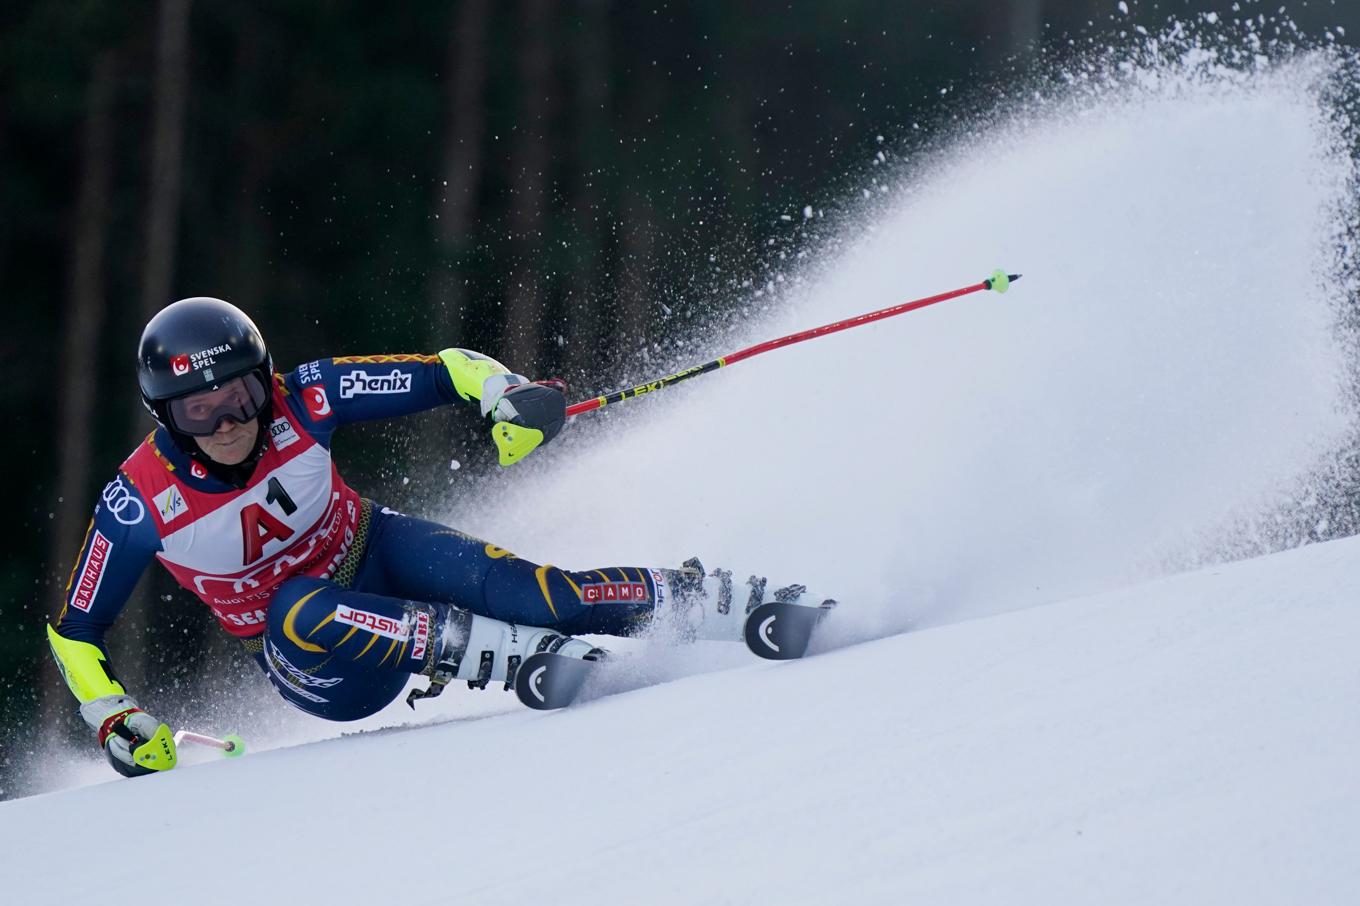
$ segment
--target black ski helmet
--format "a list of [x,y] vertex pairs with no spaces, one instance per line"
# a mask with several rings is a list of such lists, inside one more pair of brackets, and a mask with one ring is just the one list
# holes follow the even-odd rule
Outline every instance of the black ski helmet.
[[228,302],[211,297],[193,297],[174,302],[153,316],[144,329],[138,348],[138,381],[144,405],[159,423],[178,436],[167,414],[168,402],[175,398],[218,387],[233,378],[254,372],[258,373],[266,394],[272,388],[272,359],[259,330],[246,314]]

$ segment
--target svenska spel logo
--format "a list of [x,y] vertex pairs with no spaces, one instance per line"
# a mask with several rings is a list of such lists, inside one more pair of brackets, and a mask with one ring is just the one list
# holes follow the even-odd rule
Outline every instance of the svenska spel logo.
[[324,387],[316,386],[304,387],[303,394],[309,414],[314,421],[330,416],[332,410]]
[[183,354],[172,357],[170,363],[173,374],[177,376],[187,374],[190,370],[190,362],[188,354]]

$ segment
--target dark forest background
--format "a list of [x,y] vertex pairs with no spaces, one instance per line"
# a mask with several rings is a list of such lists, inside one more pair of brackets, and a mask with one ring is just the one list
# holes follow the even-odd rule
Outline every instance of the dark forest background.
[[[1113,0],[798,0],[794,2],[623,2],[619,0],[418,0],[389,4],[309,0],[39,0],[0,8],[0,272],[6,328],[0,335],[0,404],[10,436],[1,453],[12,494],[0,584],[0,777],[34,752],[17,727],[89,742],[47,654],[42,624],[56,610],[96,493],[151,425],[138,400],[133,369],[140,327],[161,306],[188,295],[219,295],[249,311],[266,334],[280,369],[320,355],[429,351],[455,344],[481,350],[532,376],[563,375],[578,400],[644,374],[655,350],[732,303],[793,244],[816,244],[815,231],[780,219],[810,205],[830,213],[855,199],[847,187],[880,148],[904,148],[947,125],[981,86],[1021,76],[1040,60],[1062,55],[1075,35],[1091,40],[1234,4],[1167,0],[1121,12]],[[168,688],[186,710],[232,684],[221,662],[240,659],[190,597],[153,569],[111,638],[116,668],[134,693],[149,700]],[[449,455],[475,470],[487,465],[485,435],[466,417],[435,415],[354,431],[336,453],[353,486],[418,511],[420,494],[447,482]],[[1288,7],[1305,31],[1345,25],[1351,42],[1360,34],[1360,4],[1317,1]],[[450,453],[425,466],[413,449],[437,449],[446,437]]]

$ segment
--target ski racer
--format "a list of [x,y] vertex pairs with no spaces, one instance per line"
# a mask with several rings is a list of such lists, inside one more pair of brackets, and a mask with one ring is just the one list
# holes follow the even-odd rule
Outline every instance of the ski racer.
[[675,569],[613,566],[576,572],[530,562],[455,529],[395,512],[350,489],[331,460],[335,430],[348,423],[403,415],[461,401],[475,406],[490,423],[502,466],[512,464],[558,435],[566,419],[565,386],[559,381],[532,382],[485,356],[455,347],[430,355],[347,356],[314,360],[278,374],[259,330],[241,310],[222,300],[198,296],[170,304],[151,319],[140,338],[137,370],[142,399],[158,426],[125,461],[101,495],[69,580],[62,612],[47,630],[52,652],[111,765],[127,777],[173,769],[177,757],[170,727],[143,711],[112,670],[104,638],[152,558],[209,607],[225,631],[241,640],[284,700],[313,716],[347,722],[374,714],[397,698],[413,673],[430,678],[428,690],[412,690],[407,702],[439,693],[455,678],[484,689],[490,683],[512,684],[519,663],[539,650],[594,660],[605,654],[575,634],[632,635],[662,620],[688,638],[740,640],[744,612],[766,600],[798,600],[801,585],[768,592],[762,578],[734,588],[730,571],[706,573],[695,559]]

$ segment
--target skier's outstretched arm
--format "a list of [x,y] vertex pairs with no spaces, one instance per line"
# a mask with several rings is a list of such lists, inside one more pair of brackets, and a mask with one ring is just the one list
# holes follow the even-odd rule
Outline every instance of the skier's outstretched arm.
[[125,605],[140,576],[162,546],[152,522],[151,505],[121,472],[102,492],[67,586],[64,605],[55,625],[48,623],[47,632],[52,653],[71,691],[80,703],[80,715],[94,731],[113,767],[128,777],[174,768],[177,759],[170,728],[144,712],[113,673],[103,636]]
[[500,450],[502,465],[509,465],[558,435],[566,419],[566,386],[560,381],[533,382],[489,357],[469,350],[449,347],[435,355],[396,355],[344,356],[307,362],[284,377],[284,387],[297,414],[309,418],[313,434],[328,446],[330,433],[346,423],[405,415],[460,401],[478,403],[482,415],[493,423],[493,439]]

